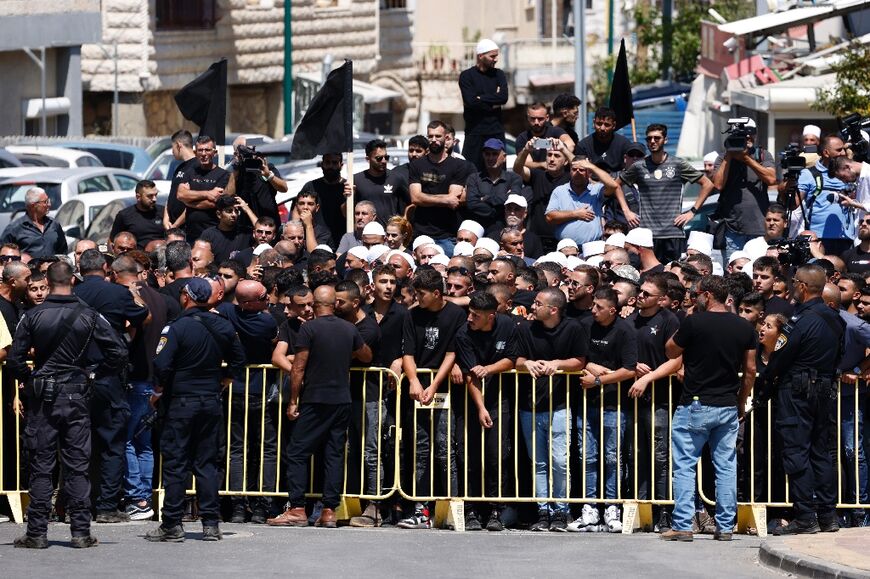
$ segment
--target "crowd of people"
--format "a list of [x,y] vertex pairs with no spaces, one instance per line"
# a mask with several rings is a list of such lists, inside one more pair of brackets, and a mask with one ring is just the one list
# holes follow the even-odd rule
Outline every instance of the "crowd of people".
[[[495,48],[481,41],[477,64],[459,79],[466,110],[466,157],[461,156],[452,127],[436,119],[408,142],[409,163],[390,169],[386,142],[375,139],[365,146],[368,167],[346,180],[340,152],[322,155],[323,176],[304,185],[282,224],[275,197],[287,184],[271,164],[252,172],[238,158],[226,170],[214,164],[214,139],[179,130],[171,139],[178,166],[167,206],[157,205],[154,182],[138,182],[135,204],[118,213],[107,248],[81,239],[70,254],[44,191],[34,187],[26,195],[26,214],[3,232],[0,343],[12,377],[22,380],[12,405],[24,417],[31,492],[27,534],[16,546],[43,547],[48,514],[58,432],[44,388],[62,326],[40,328],[41,311],[82,302],[100,314],[96,327],[115,336],[67,361],[76,378],[63,377],[89,404],[64,414],[89,417],[88,447],[93,440],[94,492],[90,493],[81,457],[61,452],[64,492],[54,501],[56,516],[71,520],[74,536],[88,536],[88,494],[98,524],[153,518],[154,444],[163,452],[166,500],[161,524],[145,537],[153,541],[183,541],[182,520],[202,519],[205,540],[221,539],[218,522],[334,527],[342,491],[378,497],[397,484],[414,497],[466,496],[465,529],[498,531],[521,523],[536,531],[621,532],[621,499],[676,501],[655,509],[655,528],[666,540],[691,540],[694,531],[730,540],[738,501],[783,502],[787,480],[794,507],[772,513],[771,530],[785,534],[836,530],[841,525],[867,526],[867,467],[864,453],[870,273],[870,165],[852,161],[841,137],[805,127],[804,154],[815,157],[799,178],[780,181],[770,153],[756,145],[753,125],[744,150],[710,153],[702,170],[666,152],[667,126],[646,126],[645,143],[631,142],[615,132],[615,112],[604,107],[595,112],[594,131],[581,139],[574,129],[580,102],[571,94],[527,106],[528,130],[518,137],[516,162],[508,168],[499,108],[507,98]],[[433,525],[428,501],[409,502],[393,497],[369,501],[350,526],[425,529]],[[695,490],[698,458],[715,481],[716,514],[710,516]],[[713,192],[719,195],[710,233],[685,230]],[[518,517],[498,496],[538,497],[535,513]],[[352,372],[350,366],[385,368],[405,377],[398,383]],[[843,471],[843,501],[857,508],[834,513],[836,469]],[[311,456],[314,460],[320,502],[306,501]],[[682,191],[686,183],[699,183],[700,193],[686,211]],[[392,481],[391,444],[400,445],[400,481]],[[498,389],[496,376],[517,369],[510,389]],[[184,499],[191,470],[196,476],[197,501]],[[838,379],[842,421],[834,425]],[[218,489],[233,491],[222,513]],[[286,504],[259,495],[286,491]],[[573,508],[567,498],[602,499]],[[82,443],[64,430],[62,446]],[[4,433],[6,461],[16,448]],[[404,438],[389,442],[400,419]],[[345,231],[346,211],[353,211],[353,231]],[[25,363],[34,347],[34,370]],[[162,409],[155,425],[150,407]]]

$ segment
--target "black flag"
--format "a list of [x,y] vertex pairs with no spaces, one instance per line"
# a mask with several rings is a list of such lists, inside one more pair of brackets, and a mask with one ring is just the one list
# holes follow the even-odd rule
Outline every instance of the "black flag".
[[310,159],[319,154],[349,152],[353,149],[353,91],[352,61],[346,60],[341,67],[330,72],[325,83],[315,95],[294,134],[290,154],[291,159]]
[[199,126],[201,135],[206,135],[213,138],[216,145],[221,146],[225,144],[227,75],[227,59],[222,59],[210,66],[208,70],[189,83],[176,93],[175,99],[180,111],[184,117]]
[[615,111],[616,117],[616,130],[630,124],[633,117],[633,109],[632,96],[624,39],[622,39],[621,44],[616,63],[612,80],[609,102],[609,107]]

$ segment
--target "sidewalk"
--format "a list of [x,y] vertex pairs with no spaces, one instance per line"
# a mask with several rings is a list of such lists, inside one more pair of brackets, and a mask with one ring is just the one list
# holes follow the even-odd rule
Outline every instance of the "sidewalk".
[[870,578],[870,529],[862,528],[841,529],[838,533],[820,533],[813,535],[800,535],[785,537],[769,537],[760,547],[759,559],[762,564],[802,577],[819,577]]

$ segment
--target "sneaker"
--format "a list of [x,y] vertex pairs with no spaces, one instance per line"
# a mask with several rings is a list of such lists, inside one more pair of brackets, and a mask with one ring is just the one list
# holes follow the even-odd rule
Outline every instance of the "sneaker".
[[568,513],[563,511],[553,513],[551,517],[551,522],[549,528],[550,532],[567,532],[567,523]]
[[777,536],[801,534],[815,534],[821,531],[820,526],[815,518],[811,521],[802,521],[797,519],[793,520],[787,525],[778,527],[773,534]]
[[501,520],[499,510],[493,509],[488,520],[486,527],[487,531],[495,532],[499,532],[504,530],[504,526]]
[[166,528],[161,525],[156,528],[149,531],[145,534],[145,539],[151,542],[183,542],[185,539],[185,534],[182,525],[177,525],[170,528]]
[[413,515],[402,520],[397,525],[397,527],[405,529],[427,529],[431,528],[431,523],[429,509],[426,507],[417,507]]
[[379,507],[375,502],[370,502],[363,513],[359,516],[351,517],[349,524],[352,527],[367,528],[380,527],[382,523]]
[[47,536],[43,535],[37,537],[33,537],[25,534],[16,538],[13,543],[15,548],[38,549],[44,549],[48,547]]
[[550,516],[548,510],[539,510],[538,515],[538,521],[531,526],[530,529],[532,531],[545,531],[549,530],[550,526]]
[[597,532],[600,520],[599,513],[595,506],[588,504],[584,504],[581,513],[580,517],[568,526],[567,530],[570,532]]
[[265,505],[257,505],[252,508],[252,512],[251,516],[250,523],[255,524],[265,524],[267,519],[267,509]]
[[323,506],[323,502],[318,500],[314,505],[311,513],[308,518],[308,522],[309,526],[313,526],[320,517],[322,512]]
[[836,515],[832,515],[827,517],[819,516],[818,519],[818,524],[821,532],[835,532],[839,531],[840,527]]
[[660,512],[658,520],[654,527],[654,532],[659,533],[664,533],[671,530],[672,520],[670,511],[664,508],[662,508]]
[[717,541],[732,541],[733,537],[732,532],[724,532],[716,529],[713,534],[713,539]]
[[203,525],[202,541],[218,541],[222,540],[222,533],[218,525]]
[[870,514],[865,514],[858,524],[859,527],[870,527]]
[[233,503],[233,507],[231,517],[229,522],[236,524],[244,524],[246,521],[247,510],[244,502],[239,501]]
[[96,546],[98,543],[98,539],[95,537],[89,534],[90,535],[76,536],[71,537],[71,546],[74,548],[88,548]]
[[604,515],[604,521],[608,532],[615,533],[622,533],[622,528],[621,515],[619,507],[612,505],[606,508]]
[[475,511],[467,511],[465,518],[465,531],[479,531],[483,528],[478,516]]
[[144,505],[134,502],[127,505],[125,509],[125,513],[131,521],[150,520],[155,514],[151,506],[150,502],[144,501]]
[[696,512],[693,524],[693,530],[698,533],[703,534],[713,534],[716,530],[716,526],[715,519],[709,515],[708,511],[705,510]]
[[95,519],[97,523],[102,523],[111,524],[115,523],[128,522],[130,521],[130,516],[126,512],[122,512],[118,510],[113,511],[97,511]]

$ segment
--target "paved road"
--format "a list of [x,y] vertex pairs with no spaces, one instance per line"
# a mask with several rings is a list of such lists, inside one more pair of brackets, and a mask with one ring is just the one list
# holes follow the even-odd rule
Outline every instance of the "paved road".
[[511,531],[500,533],[458,533],[450,531],[414,531],[395,529],[283,529],[260,526],[223,524],[225,540],[218,543],[200,542],[200,525],[187,524],[187,541],[182,544],[151,544],[141,537],[156,522],[95,526],[94,533],[102,543],[96,548],[78,551],[68,546],[68,527],[54,523],[49,529],[50,548],[40,551],[13,549],[11,542],[23,529],[15,524],[0,524],[0,569],[3,577],[121,577],[212,576],[257,577],[271,575],[324,576],[328,574],[358,578],[409,577],[551,577],[559,575],[617,577],[633,576],[673,578],[684,577],[772,578],[784,576],[758,565],[758,538],[741,536],[731,543],[716,542],[706,535],[689,544],[660,542],[655,534],[616,535],[560,534]]

